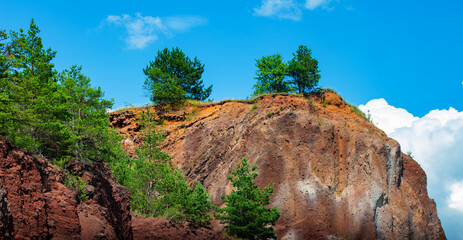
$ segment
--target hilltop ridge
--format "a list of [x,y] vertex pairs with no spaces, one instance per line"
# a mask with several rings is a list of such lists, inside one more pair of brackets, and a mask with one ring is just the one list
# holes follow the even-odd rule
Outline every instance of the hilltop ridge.
[[[247,156],[251,164],[258,164],[258,186],[275,183],[275,193],[272,198],[273,206],[277,206],[282,213],[275,229],[279,239],[325,239],[336,238],[371,239],[445,239],[434,201],[428,197],[426,189],[426,175],[419,165],[409,156],[401,152],[399,144],[361,116],[336,93],[329,91],[305,97],[283,94],[265,95],[249,101],[227,101],[202,105],[188,103],[175,109],[165,105],[150,108],[155,114],[166,137],[161,147],[183,171],[189,182],[201,181],[211,195],[212,203],[222,205],[221,196],[232,191],[227,177],[242,157]],[[137,121],[137,113],[148,108],[139,108],[110,113],[109,117],[112,127],[125,136],[122,145],[128,153],[134,155],[133,149],[142,142]]]

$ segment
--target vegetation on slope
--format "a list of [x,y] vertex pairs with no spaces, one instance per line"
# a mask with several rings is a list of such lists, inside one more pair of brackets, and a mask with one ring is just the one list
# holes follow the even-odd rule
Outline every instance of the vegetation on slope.
[[[112,107],[113,101],[105,99],[102,89],[91,86],[90,79],[83,74],[81,67],[72,66],[61,72],[55,71],[52,61],[57,53],[51,49],[45,49],[39,36],[40,31],[32,19],[28,31],[10,32],[0,31],[0,134],[8,137],[16,144],[36,154],[43,155],[66,172],[65,184],[75,190],[83,201],[86,197],[83,187],[86,183],[79,178],[82,173],[70,171],[71,158],[85,165],[105,161],[112,170],[118,182],[127,187],[131,195],[131,206],[133,210],[145,216],[158,216],[177,221],[186,221],[198,226],[208,226],[213,218],[208,214],[213,208],[209,199],[209,194],[200,182],[192,186],[186,181],[181,172],[172,162],[169,156],[158,149],[164,138],[156,129],[157,124],[149,111],[140,114],[144,143],[136,152],[137,158],[128,157],[119,144],[123,137],[110,130],[106,110]],[[253,181],[257,176],[255,165],[250,170],[245,157],[242,162],[229,178],[236,190],[222,198],[226,206],[217,210],[216,218],[227,224],[225,228],[230,236],[251,239],[260,238],[264,239],[276,237],[272,227],[280,216],[278,209],[267,209],[273,190],[272,186],[268,186],[261,190],[255,186]],[[147,77],[144,87],[154,105],[169,104],[180,106],[186,101],[196,105],[202,105],[211,94],[212,86],[204,87],[201,77],[205,67],[196,57],[192,60],[178,48],[166,49],[158,52],[156,57],[143,71]],[[310,49],[305,46],[300,46],[289,62],[285,63],[280,54],[265,56],[255,61],[257,68],[254,101],[264,94],[292,94],[296,92],[302,96],[310,92],[323,95],[326,90],[316,88],[320,77],[317,60],[312,57]],[[352,111],[369,120],[365,115],[354,106],[349,105]]]

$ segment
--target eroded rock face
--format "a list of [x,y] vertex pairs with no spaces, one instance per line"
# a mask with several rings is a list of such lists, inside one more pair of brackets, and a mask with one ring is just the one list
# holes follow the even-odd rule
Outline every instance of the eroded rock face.
[[[322,96],[314,96],[312,100],[291,96],[266,96],[255,102],[237,102],[229,101],[201,107],[191,120],[166,122],[164,126],[167,136],[162,147],[182,169],[187,178],[192,182],[201,181],[210,193],[213,204],[222,205],[221,196],[230,193],[232,188],[226,176],[230,175],[242,157],[248,157],[250,164],[257,164],[259,175],[256,183],[261,187],[273,183],[275,192],[272,198],[273,206],[277,206],[282,214],[275,227],[278,237],[284,239],[326,239],[339,238],[362,239],[446,239],[438,218],[434,201],[428,197],[426,189],[426,175],[415,161],[401,152],[399,144],[373,125],[353,113],[338,95],[330,92]],[[134,139],[134,133],[125,134],[128,139]],[[323,108],[322,101],[328,106]]]
[[97,163],[84,168],[78,164],[74,164],[75,170],[83,172],[82,179],[88,183],[84,188],[91,190],[90,198],[82,203],[79,203],[75,193],[62,184],[63,173],[51,165],[46,159],[34,156],[14,146],[6,139],[0,136],[0,232],[1,239],[132,239],[131,218],[129,206],[129,196],[127,190],[116,183],[111,176],[110,172],[105,163]]
[[1,201],[2,208],[5,212],[2,211],[2,222],[0,232],[4,233],[5,236],[17,239],[80,239],[81,228],[79,222],[77,203],[72,192],[59,182],[62,175],[55,169],[49,165],[46,159],[34,157],[13,146],[4,138],[0,136],[0,186],[3,190]]

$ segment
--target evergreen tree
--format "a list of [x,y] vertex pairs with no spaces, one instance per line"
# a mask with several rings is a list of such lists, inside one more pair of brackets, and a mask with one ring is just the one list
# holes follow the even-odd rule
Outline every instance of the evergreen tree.
[[243,158],[235,171],[228,178],[236,189],[229,194],[221,197],[226,206],[217,210],[215,216],[221,223],[226,224],[225,229],[226,233],[230,236],[245,239],[263,239],[276,238],[273,227],[280,216],[280,211],[276,207],[269,209],[265,206],[270,204],[270,197],[273,193],[273,185],[268,185],[262,191],[257,187],[253,181],[259,175],[255,171],[258,165],[254,165],[250,170],[247,158]]
[[148,91],[151,99],[155,104],[159,104],[173,102],[178,102],[185,99],[202,100],[206,100],[212,92],[212,85],[204,89],[203,81],[201,78],[204,71],[204,65],[195,57],[193,61],[178,48],[174,48],[170,50],[166,48],[158,52],[154,61],[151,61],[147,67],[143,69],[144,73],[147,77],[143,88]]
[[[70,133],[65,127],[64,122],[68,121],[69,116],[64,104],[65,99],[58,89],[58,85],[54,77],[55,73],[51,61],[55,56],[56,52],[43,48],[42,40],[38,35],[40,31],[32,19],[29,30],[25,33],[21,28],[19,32],[11,32],[2,54],[2,65],[7,61],[8,68],[5,81],[5,72],[3,72],[3,83],[7,82],[2,88],[2,99],[7,105],[8,114],[1,114],[1,132],[5,133],[14,143],[37,153],[41,153],[50,158],[58,158],[65,155],[71,144]],[[5,38],[4,32],[1,38]]]
[[109,122],[107,118],[107,109],[112,107],[113,100],[103,99],[104,94],[100,88],[92,88],[90,82],[89,78],[82,74],[82,68],[74,65],[58,74],[57,78],[60,84],[60,90],[62,94],[66,98],[65,104],[70,116],[70,121],[66,122],[66,127],[70,130],[74,144],[72,151],[80,160],[85,161],[89,160],[96,161],[107,159],[108,155],[112,150],[108,149],[108,145],[105,144],[110,137]]
[[199,226],[209,226],[212,219],[210,215],[206,213],[213,209],[213,207],[209,199],[209,194],[200,182],[198,182],[195,187],[193,192],[189,196],[188,202],[189,202],[186,210],[187,220],[194,225]]
[[123,182],[131,194],[131,205],[133,210],[145,216],[163,217],[175,221],[186,221],[199,226],[206,226],[210,224],[210,217],[207,213],[212,206],[208,198],[209,196],[200,183],[192,190],[186,180],[182,175],[181,170],[174,166],[168,155],[159,150],[159,146],[164,137],[156,129],[156,122],[154,121],[150,111],[142,112],[141,119],[143,130],[144,144],[136,151],[138,158],[126,161],[126,168],[118,164],[116,174],[120,183]]
[[292,79],[291,84],[295,86],[299,93],[304,93],[309,92],[318,85],[321,76],[320,76],[318,68],[318,61],[310,55],[312,54],[311,50],[306,46],[301,45],[293,55],[293,59],[289,62],[288,67],[288,76]]
[[253,95],[256,95],[270,93],[292,92],[292,89],[289,84],[285,81],[285,77],[287,73],[287,67],[285,62],[280,54],[273,54],[275,55],[265,56],[256,60],[256,65],[257,69],[255,78],[257,82],[254,86],[255,91]]
[[5,31],[0,31],[0,135],[8,136],[9,132],[10,124],[14,124],[12,112],[13,112],[13,105],[11,101],[11,84],[9,80],[9,76],[11,64],[8,60],[7,48],[8,44],[4,42],[9,38]]

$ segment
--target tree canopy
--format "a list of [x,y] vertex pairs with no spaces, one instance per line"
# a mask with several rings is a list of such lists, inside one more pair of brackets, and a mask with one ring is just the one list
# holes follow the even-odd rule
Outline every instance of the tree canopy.
[[257,81],[254,87],[254,95],[270,93],[287,93],[296,91],[303,94],[314,90],[318,84],[321,77],[318,68],[318,61],[312,57],[311,49],[306,46],[301,45],[293,55],[293,58],[287,63],[283,61],[283,57],[279,54],[277,54],[266,56],[256,60],[256,65],[257,69],[255,78]]
[[313,88],[317,86],[321,76],[320,76],[318,68],[318,61],[310,55],[312,54],[311,50],[306,46],[301,45],[293,55],[293,59],[288,63],[288,75],[291,79],[291,84],[295,86],[299,93],[303,93],[310,92]]
[[192,60],[187,56],[178,48],[172,48],[172,50],[166,48],[161,51],[158,51],[154,61],[150,61],[149,65],[142,70],[147,77],[143,88],[148,91],[148,94],[153,103],[158,104],[173,102],[178,102],[186,99],[201,100],[206,100],[212,92],[212,85],[206,88],[204,86],[203,81],[201,78],[204,71],[204,66],[196,57]]
[[275,55],[265,56],[256,60],[256,65],[257,69],[255,78],[257,82],[254,86],[254,95],[276,92],[288,92],[292,91],[292,89],[287,81],[285,81],[285,77],[287,74],[287,67],[280,54],[273,54]]

